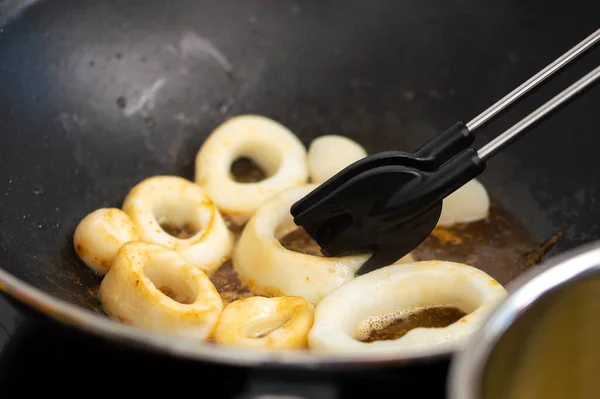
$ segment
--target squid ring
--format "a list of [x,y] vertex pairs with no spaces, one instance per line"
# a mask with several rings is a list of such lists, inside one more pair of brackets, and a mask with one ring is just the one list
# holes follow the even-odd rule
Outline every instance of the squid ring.
[[225,307],[215,328],[214,339],[216,343],[226,345],[260,348],[287,349],[298,349],[307,348],[307,337],[313,323],[314,306],[303,298],[290,296],[286,297],[269,298],[256,296],[235,301]]
[[360,145],[354,141],[346,137],[338,135],[324,135],[313,140],[309,146],[308,151],[308,162],[310,175],[312,183],[323,183],[343,169],[354,162],[367,156],[366,150]]
[[[290,187],[306,183],[308,178],[307,152],[301,141],[289,130],[277,122],[262,116],[252,115],[242,115],[230,119],[219,126],[204,142],[196,157],[196,182],[204,188],[220,210],[236,224],[244,224],[266,199]],[[235,181],[230,171],[232,163],[240,157],[248,157],[261,167],[267,176],[264,180],[254,183],[240,183]]]
[[[229,258],[233,247],[233,235],[229,230],[218,210],[204,190],[199,186],[185,179],[174,176],[156,176],[144,180],[135,186],[129,193],[124,202],[123,209],[131,218],[138,232],[141,241],[158,244],[177,251],[189,262],[201,268],[207,273],[211,273]],[[166,225],[181,227],[190,231],[190,236],[186,238],[178,238],[168,233],[163,229]]]
[[485,219],[489,216],[490,202],[488,194],[484,186],[477,179],[473,179],[443,199],[442,209],[440,217],[437,224],[438,227],[450,227],[457,224],[464,223],[469,223]]
[[200,269],[190,264],[178,253],[159,245],[141,242],[129,242],[121,248],[111,268],[100,284],[99,296],[105,312],[110,316],[123,322],[152,331],[182,336],[199,340],[204,340],[212,333],[223,308],[222,300],[208,276]]
[[102,208],[94,211],[89,214],[82,219],[76,228],[73,237],[75,250],[80,259],[89,267],[96,272],[102,275],[106,274],[110,268],[114,259],[122,245],[128,242],[137,240],[138,236],[134,225],[129,216],[119,209],[115,208]]
[[[314,325],[309,335],[309,345],[311,349],[338,352],[372,352],[376,351],[400,355],[421,354],[434,350],[457,350],[506,294],[506,290],[495,280],[481,270],[459,263],[436,261],[424,261],[407,264],[390,266],[368,273],[349,282],[340,287],[319,303],[315,311]],[[400,315],[405,311],[426,306],[453,306],[467,314],[447,327],[433,328],[418,327],[395,339],[366,342],[355,339],[356,335],[364,326],[364,322],[371,320],[369,324],[384,327],[394,320],[393,314]]]
[[290,211],[291,205],[315,188],[317,184],[308,184],[302,186],[290,188],[268,200],[253,216],[244,229],[233,253],[233,265],[241,281],[245,283],[255,295],[273,296],[300,296],[315,305],[337,287],[353,279],[358,268],[371,256],[367,254],[339,257],[325,257],[309,255],[288,250],[279,242],[278,238],[295,226]]

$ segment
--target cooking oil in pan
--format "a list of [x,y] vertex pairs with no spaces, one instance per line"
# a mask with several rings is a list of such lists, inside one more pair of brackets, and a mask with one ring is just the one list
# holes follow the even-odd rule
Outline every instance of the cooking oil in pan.
[[[502,284],[506,284],[531,265],[529,254],[539,245],[520,223],[497,203],[492,202],[489,218],[485,220],[444,229],[438,228],[412,253],[417,260],[444,260],[465,263],[483,270]],[[457,321],[466,314],[458,308],[441,304],[440,306],[419,307],[400,313],[382,315],[377,318],[365,320],[355,334],[357,339],[367,342],[399,338],[412,329],[419,327],[445,327]],[[252,296],[251,292],[240,282],[230,261],[219,269],[211,278],[217,289],[221,294],[225,302]],[[296,229],[284,235],[278,240],[286,249],[316,256],[322,256],[318,245],[303,229]]]
[[466,313],[454,306],[424,306],[397,312],[384,314],[370,317],[363,321],[354,333],[352,338],[364,342],[370,342],[386,340],[392,340],[400,338],[413,329],[418,327],[433,328],[440,328],[445,327],[461,319]]
[[[519,221],[497,203],[492,200],[489,218],[484,220],[455,226],[451,228],[436,228],[428,238],[412,253],[417,260],[444,260],[468,264],[484,271],[503,285],[509,282],[531,265],[537,258],[529,256],[539,244]],[[409,309],[404,312],[381,315],[365,320],[355,333],[355,339],[367,342],[400,338],[412,329],[419,327],[445,327],[457,321],[466,314],[456,307],[441,305]],[[211,278],[225,302],[252,296],[251,292],[239,281],[230,261],[219,269]],[[280,242],[286,249],[315,256],[322,256],[319,245],[302,229],[296,229],[279,238]],[[235,179],[240,182],[254,182],[262,180],[265,175],[258,165],[247,159],[240,159],[233,164],[231,171]]]

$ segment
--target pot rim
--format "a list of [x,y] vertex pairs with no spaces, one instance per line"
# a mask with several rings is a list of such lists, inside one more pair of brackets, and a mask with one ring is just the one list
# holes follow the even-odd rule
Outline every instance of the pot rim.
[[29,284],[0,268],[0,291],[61,324],[115,343],[174,357],[191,360],[209,362],[233,366],[253,366],[298,368],[310,370],[351,370],[412,365],[438,361],[448,361],[454,351],[446,348],[428,350],[416,355],[397,355],[386,353],[337,354],[311,353],[307,351],[267,351],[248,348],[227,347],[197,342],[189,339],[157,333],[121,323],[108,317],[76,305],[47,293]]
[[447,391],[449,399],[480,399],[483,379],[488,359],[497,343],[514,322],[541,298],[569,283],[582,279],[589,275],[600,272],[600,240],[582,245],[558,255],[527,271],[507,285],[508,296],[500,303],[473,335],[470,339],[470,344],[453,355],[447,379]]

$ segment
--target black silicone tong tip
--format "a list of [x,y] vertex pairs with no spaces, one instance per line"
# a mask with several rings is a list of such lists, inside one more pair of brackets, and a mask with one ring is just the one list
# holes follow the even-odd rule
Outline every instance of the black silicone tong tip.
[[341,256],[359,253],[374,253],[358,274],[393,263],[414,249],[431,233],[440,216],[443,198],[481,172],[485,168],[473,149],[466,149],[435,172],[427,172],[411,167],[400,165],[383,166],[365,171],[338,185],[336,189],[320,201],[317,206],[309,209],[295,219],[321,247],[323,254],[327,256]]
[[308,216],[304,215],[315,207],[341,186],[362,173],[384,166],[404,166],[417,168],[424,171],[435,171],[445,162],[461,150],[467,147],[473,143],[474,137],[463,122],[457,122],[448,129],[433,138],[413,153],[397,151],[390,151],[378,153],[359,160],[350,165],[323,183],[303,198],[291,206],[291,213],[298,225],[303,225],[302,219],[319,219],[321,215],[313,213]]
[[[306,231],[320,246],[325,256],[339,256],[365,252],[375,252],[368,264],[382,266],[382,262],[394,262],[409,252],[432,231],[417,233],[411,230],[422,225],[434,227],[440,212],[435,217],[435,221],[426,224],[416,222],[424,212],[422,199],[413,200],[415,194],[428,196],[417,189],[403,199],[410,202],[409,206],[397,204],[400,191],[412,190],[422,180],[427,182],[426,187],[431,186],[431,177],[424,178],[425,174],[433,173],[454,155],[473,143],[473,137],[463,122],[458,122],[413,153],[393,151],[376,154],[357,161],[328,180],[292,206],[291,211],[295,223]],[[385,242],[388,237],[407,237],[401,242]]]
[[377,249],[374,253],[360,268],[356,273],[357,276],[365,274],[385,266],[391,265],[413,250],[428,237],[438,221],[441,213],[442,206],[442,202],[438,201],[428,209],[415,216],[409,223],[404,223],[397,225],[395,229],[387,234],[381,236]]

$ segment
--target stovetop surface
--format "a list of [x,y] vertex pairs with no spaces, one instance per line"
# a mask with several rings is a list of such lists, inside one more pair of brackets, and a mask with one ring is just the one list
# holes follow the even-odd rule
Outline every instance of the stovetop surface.
[[183,361],[116,346],[69,331],[58,329],[44,321],[34,319],[19,312],[0,296],[0,397],[4,399],[38,393],[41,388],[45,396],[54,393],[64,396],[87,395],[92,392],[104,392],[111,394],[127,391],[137,395],[146,393],[157,394],[164,387],[170,394],[180,392],[208,398],[260,398],[253,393],[285,395],[268,398],[359,398],[364,399],[366,395],[394,392],[395,396],[409,394],[424,398],[444,398],[447,364],[430,365],[417,369],[401,369],[375,372],[329,373],[283,372],[279,370],[267,370]]

